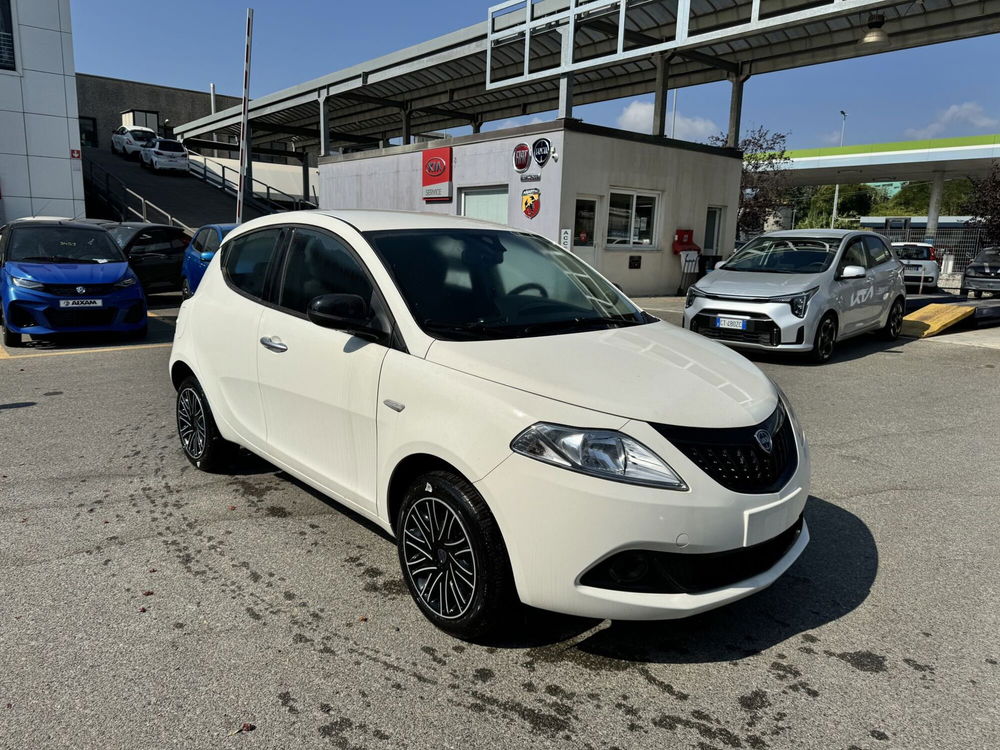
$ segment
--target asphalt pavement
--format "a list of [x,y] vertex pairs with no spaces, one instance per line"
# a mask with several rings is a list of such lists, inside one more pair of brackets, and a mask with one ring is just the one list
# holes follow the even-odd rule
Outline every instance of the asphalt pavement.
[[[175,300],[155,301],[149,342],[70,340],[0,352],[0,748],[646,748],[952,748],[964,750],[1000,747],[1000,595],[997,529],[1000,470],[996,448],[1000,354],[995,348],[940,339],[886,344],[867,338],[844,344],[830,364],[818,367],[771,355],[755,359],[789,394],[812,444],[814,478],[806,513],[813,540],[801,559],[769,591],[686,621],[633,624],[531,614],[523,628],[491,646],[462,643],[437,631],[421,617],[405,592],[391,539],[262,461],[245,455],[229,476],[199,473],[183,458],[175,435],[172,391],[166,370]],[[663,303],[663,316],[676,319],[677,303]]]

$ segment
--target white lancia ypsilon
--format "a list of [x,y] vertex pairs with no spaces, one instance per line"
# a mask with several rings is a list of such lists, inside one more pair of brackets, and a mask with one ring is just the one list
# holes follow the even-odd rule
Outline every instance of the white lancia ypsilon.
[[279,214],[247,222],[227,236],[194,296],[181,305],[170,362],[181,446],[192,464],[204,470],[219,470],[233,445],[243,446],[383,527],[397,539],[402,575],[420,610],[441,629],[471,639],[498,627],[517,602],[566,613],[619,620],[681,618],[731,602],[767,587],[792,565],[809,541],[802,515],[808,492],[810,457],[800,426],[782,393],[753,363],[715,342],[645,314],[596,271],[545,238],[497,225],[450,216],[378,211],[318,211]]

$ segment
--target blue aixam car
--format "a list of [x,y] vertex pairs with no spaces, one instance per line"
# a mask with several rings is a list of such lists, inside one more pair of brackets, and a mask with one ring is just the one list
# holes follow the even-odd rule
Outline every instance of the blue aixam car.
[[147,307],[143,290],[122,252],[105,229],[91,224],[62,220],[20,219],[0,228],[0,315],[4,345],[10,347],[21,346],[23,334],[43,336],[61,333],[105,331],[126,333],[139,337],[146,335]]
[[237,224],[212,224],[203,226],[196,231],[191,242],[185,250],[181,272],[181,288],[182,296],[185,300],[194,294],[212,258],[227,234],[238,226]]

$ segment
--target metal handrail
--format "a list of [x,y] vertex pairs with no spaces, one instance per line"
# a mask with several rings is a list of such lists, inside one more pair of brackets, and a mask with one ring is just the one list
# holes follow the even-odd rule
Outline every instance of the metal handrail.
[[[188,150],[188,156],[197,156],[198,160],[189,159],[188,163],[190,172],[207,183],[214,184],[227,192],[238,193],[239,171],[217,161]],[[270,208],[280,211],[288,210],[286,205],[278,202],[272,198],[272,194],[277,196],[286,203],[291,204],[296,210],[317,208],[318,204],[302,198],[295,197],[256,178],[252,178],[253,192],[253,197],[266,202]],[[208,169],[209,162],[219,168],[219,173]],[[227,171],[232,172],[235,176],[233,180],[227,179]],[[262,191],[265,197],[261,197],[257,189],[258,185],[262,187]]]
[[[132,190],[119,178],[111,174],[104,168],[88,160],[86,164],[85,176],[89,178],[92,185],[100,189],[103,182],[103,193],[106,201],[119,215],[120,219],[124,221],[133,215],[145,222],[149,221],[149,215],[151,211],[157,212],[165,219],[161,223],[181,228],[192,235],[195,229],[185,224],[168,212],[144,198],[142,195]],[[128,196],[139,200],[139,209],[129,204]],[[121,193],[121,199],[114,195],[113,186]],[[100,173],[95,178],[95,170]]]

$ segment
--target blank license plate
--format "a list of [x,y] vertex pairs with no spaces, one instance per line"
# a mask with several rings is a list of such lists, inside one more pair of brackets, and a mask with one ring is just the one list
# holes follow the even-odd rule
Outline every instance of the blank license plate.
[[746,330],[747,326],[747,321],[744,319],[724,317],[718,316],[715,323],[717,328],[724,328],[731,329]]
[[66,300],[60,300],[59,306],[62,308],[94,308],[103,306],[103,300],[99,299],[70,299]]

